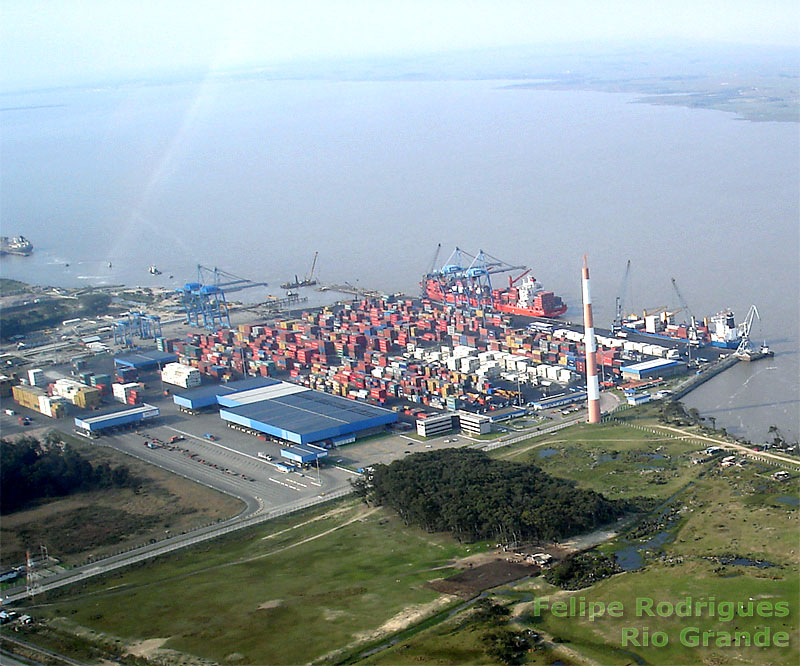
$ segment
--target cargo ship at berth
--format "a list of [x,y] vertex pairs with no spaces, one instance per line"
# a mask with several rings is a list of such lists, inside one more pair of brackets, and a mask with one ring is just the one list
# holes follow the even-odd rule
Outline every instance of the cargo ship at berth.
[[31,254],[33,250],[33,245],[23,236],[11,237],[2,236],[0,239],[0,255],[10,254],[11,255],[27,256]]
[[735,323],[734,313],[729,310],[722,311],[711,317],[704,318],[702,324],[698,322],[675,324],[673,318],[679,311],[660,310],[656,312],[644,312],[641,317],[631,315],[622,320],[620,330],[627,332],[633,332],[643,336],[669,340],[680,340],[697,347],[711,346],[728,349],[735,349],[739,346],[742,336],[741,326]]
[[[474,256],[459,248],[455,249],[441,269],[434,269],[440,245],[430,269],[421,282],[423,297],[434,301],[477,310],[484,310],[531,317],[559,317],[566,312],[567,306],[561,298],[543,288],[524,266],[512,266],[481,251]],[[509,271],[523,271],[515,277],[508,277],[508,285],[501,288],[492,285],[492,276]]]

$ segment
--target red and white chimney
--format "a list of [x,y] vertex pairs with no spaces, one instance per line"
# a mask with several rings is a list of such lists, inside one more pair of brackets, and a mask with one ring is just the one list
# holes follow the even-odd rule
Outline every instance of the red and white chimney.
[[586,361],[586,378],[588,398],[588,423],[599,423],[601,419],[599,392],[599,384],[597,372],[596,353],[597,348],[593,320],[591,301],[589,273],[586,254],[583,256],[582,285],[584,312],[585,343]]

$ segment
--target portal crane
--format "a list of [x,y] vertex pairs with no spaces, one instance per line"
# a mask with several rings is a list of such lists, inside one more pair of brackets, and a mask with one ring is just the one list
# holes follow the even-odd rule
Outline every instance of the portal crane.
[[622,282],[618,291],[618,295],[615,300],[615,317],[612,326],[612,332],[615,333],[621,330],[623,314],[624,302],[628,287],[631,262],[628,258]]
[[745,318],[739,325],[739,332],[741,337],[740,342],[735,353],[736,356],[740,356],[745,354],[751,350],[751,344],[750,335],[755,318],[760,321],[760,316],[755,305],[751,305]]

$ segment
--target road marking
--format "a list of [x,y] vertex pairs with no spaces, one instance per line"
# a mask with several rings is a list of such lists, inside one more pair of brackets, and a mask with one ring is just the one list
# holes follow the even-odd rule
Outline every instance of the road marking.
[[203,437],[197,436],[187,432],[168,426],[166,428],[173,431],[192,438],[204,443],[218,447],[234,454],[249,458],[258,462],[265,462],[256,456],[251,455],[223,445]]
[[361,476],[361,474],[357,472],[355,472],[347,468],[338,465],[334,465],[335,468],[349,473],[356,476]]
[[268,476],[268,480],[272,481],[272,482],[283,486],[290,489],[297,491],[297,492],[301,492],[301,490],[300,489],[278,480]]

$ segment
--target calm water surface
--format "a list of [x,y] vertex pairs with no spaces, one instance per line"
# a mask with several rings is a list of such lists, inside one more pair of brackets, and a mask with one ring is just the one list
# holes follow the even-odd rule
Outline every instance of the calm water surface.
[[[732,431],[762,440],[773,422],[795,439],[798,435],[798,353],[799,155],[796,123],[749,123],[722,112],[642,105],[626,95],[505,89],[505,81],[455,82],[340,82],[217,80],[200,84],[146,85],[56,91],[0,96],[0,199],[3,235],[26,234],[37,247],[32,258],[2,258],[2,276],[52,285],[127,284],[177,286],[194,278],[196,264],[215,266],[271,285],[266,291],[278,294],[278,283],[308,270],[314,250],[321,251],[317,269],[322,279],[414,294],[438,244],[486,251],[507,261],[532,266],[535,277],[569,301],[568,317],[579,317],[581,254],[589,253],[597,320],[608,326],[627,258],[633,261],[627,304],[633,309],[678,305],[669,280],[675,277],[696,316],[731,307],[741,318],[754,302],[764,318],[760,333],[777,352],[775,360],[740,365],[708,383],[685,400]],[[165,272],[157,278],[146,273],[152,263]],[[258,300],[264,291],[243,292]]]

